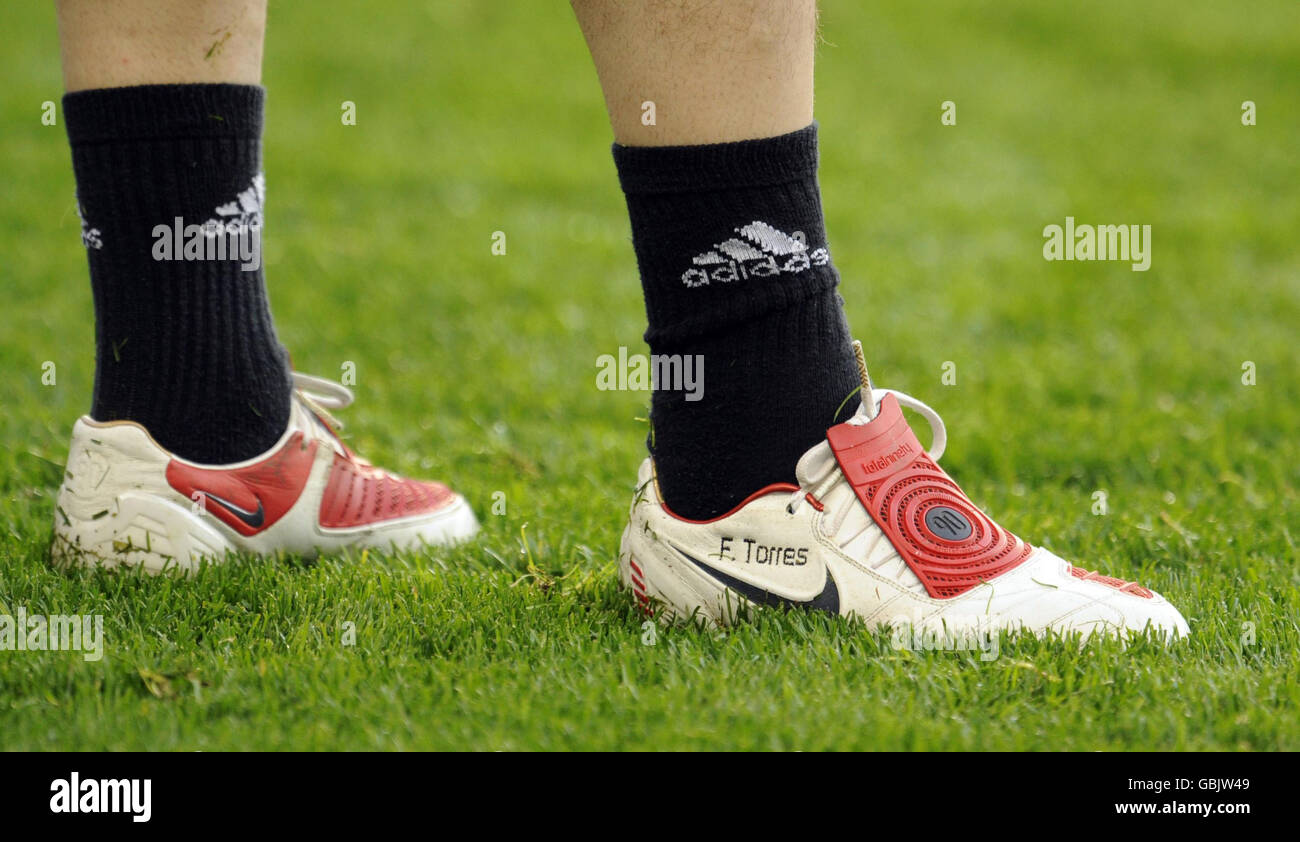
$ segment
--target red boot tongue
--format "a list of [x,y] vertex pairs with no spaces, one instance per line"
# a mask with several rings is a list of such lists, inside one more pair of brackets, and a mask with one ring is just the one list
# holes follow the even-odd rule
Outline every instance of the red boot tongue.
[[882,400],[877,416],[865,425],[854,425],[846,422],[828,429],[827,438],[843,472],[854,487],[878,481],[910,463],[924,453],[924,449],[906,421],[894,396],[890,393]]
[[930,458],[906,422],[894,395],[885,395],[876,418],[864,425],[840,424],[827,431],[827,439],[841,469],[865,508],[934,598],[953,598],[1025,562],[1033,548],[993,522],[968,499],[957,484]]

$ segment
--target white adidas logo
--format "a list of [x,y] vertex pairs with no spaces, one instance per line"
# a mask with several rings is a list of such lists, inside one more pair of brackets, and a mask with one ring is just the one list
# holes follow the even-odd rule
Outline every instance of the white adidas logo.
[[826,266],[830,261],[828,249],[823,245],[809,251],[801,232],[787,234],[764,222],[755,221],[736,229],[739,238],[730,238],[691,259],[694,266],[683,273],[682,280],[687,287],[696,288],[715,282],[728,283],[753,277],[768,277],[783,273],[797,274],[806,270],[811,266]]
[[257,173],[248,188],[238,194],[236,200],[216,207],[214,211],[218,218],[210,218],[202,225],[205,236],[214,237],[221,233],[241,234],[247,231],[254,232],[261,229],[263,222],[263,210],[265,194],[265,181],[263,173]]

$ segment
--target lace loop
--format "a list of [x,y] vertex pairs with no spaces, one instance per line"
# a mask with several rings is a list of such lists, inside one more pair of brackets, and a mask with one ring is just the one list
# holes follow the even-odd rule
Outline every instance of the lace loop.
[[354,402],[353,392],[345,386],[329,379],[294,371],[291,375],[295,389],[317,406],[326,409],[337,410],[345,408]]
[[932,441],[927,451],[934,461],[938,463],[946,448],[946,428],[942,419],[935,410],[920,400],[899,391],[890,389],[875,389],[872,393],[874,402],[878,405],[885,395],[892,394],[901,406],[911,409],[924,417],[930,425],[932,436]]

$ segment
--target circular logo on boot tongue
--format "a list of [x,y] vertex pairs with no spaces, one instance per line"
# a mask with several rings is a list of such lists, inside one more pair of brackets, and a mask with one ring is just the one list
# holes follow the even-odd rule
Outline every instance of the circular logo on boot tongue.
[[972,533],[972,526],[966,516],[954,508],[946,506],[933,506],[927,510],[924,516],[924,523],[930,532],[941,539],[952,542],[964,540],[970,537]]

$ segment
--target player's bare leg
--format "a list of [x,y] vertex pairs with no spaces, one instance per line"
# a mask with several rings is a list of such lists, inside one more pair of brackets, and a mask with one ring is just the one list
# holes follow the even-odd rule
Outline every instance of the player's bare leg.
[[[647,0],[612,2],[605,0],[573,0],[574,7],[597,69],[616,142],[630,146],[696,145],[778,136],[807,127],[813,119],[813,70],[816,21],[815,4],[801,0],[743,0],[723,4],[654,2]],[[655,121],[647,122],[645,102],[655,103]]]
[[58,0],[57,6],[64,81],[67,92],[98,88],[113,88],[139,85],[197,83],[260,84],[266,19],[266,0],[113,0]]

